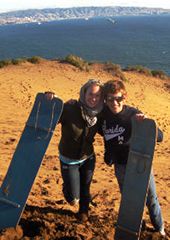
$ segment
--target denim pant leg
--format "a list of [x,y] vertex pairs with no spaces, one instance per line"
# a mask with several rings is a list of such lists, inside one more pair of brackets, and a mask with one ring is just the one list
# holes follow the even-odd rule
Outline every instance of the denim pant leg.
[[126,164],[119,164],[115,163],[114,165],[115,171],[115,175],[117,179],[120,191],[122,193],[123,188],[124,184],[124,180],[126,171]]
[[149,186],[148,191],[147,201],[146,204],[148,208],[151,221],[151,222],[154,227],[156,231],[158,231],[162,228],[163,224],[163,220],[161,210],[156,193],[155,183],[154,179],[153,170],[151,173],[150,182]]
[[76,199],[80,199],[80,177],[79,168],[79,164],[74,165],[70,165],[63,163],[60,159],[60,162],[61,172],[64,184],[63,185],[63,193],[66,200],[66,201],[70,203],[72,200]]
[[[157,231],[158,231],[162,228],[163,224],[163,220],[161,210],[156,193],[153,171],[151,171],[150,184],[149,182],[148,194],[146,204],[147,205],[151,221],[152,224],[156,230]],[[119,186],[121,194],[122,193],[124,182],[125,175],[126,169],[126,165],[120,164],[115,164],[115,173]]]
[[80,165],[80,198],[79,213],[88,213],[89,208],[90,196],[90,187],[94,171],[95,167],[96,158],[94,154],[92,157],[91,157]]

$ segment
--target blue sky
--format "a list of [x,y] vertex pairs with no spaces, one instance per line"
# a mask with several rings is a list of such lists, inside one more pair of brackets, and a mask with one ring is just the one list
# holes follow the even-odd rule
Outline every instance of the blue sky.
[[170,1],[168,0],[163,0],[159,1],[153,0],[27,0],[0,0],[0,13],[18,10],[22,10],[36,8],[55,8],[60,7],[58,8],[85,6],[125,6],[150,7],[154,7],[170,9]]

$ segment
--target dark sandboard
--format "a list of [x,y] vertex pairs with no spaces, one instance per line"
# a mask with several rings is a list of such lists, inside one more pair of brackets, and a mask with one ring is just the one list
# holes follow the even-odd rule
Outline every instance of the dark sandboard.
[[62,100],[58,98],[54,98],[48,101],[43,93],[38,93],[36,97],[35,102],[18,144],[12,159],[8,170],[0,189],[0,230],[11,227],[16,227],[20,219],[22,212],[24,208],[29,194],[32,186],[35,179],[43,158],[48,146],[54,130],[62,112],[63,104]]
[[135,240],[139,239],[142,219],[144,208],[145,207],[147,191],[149,183],[151,170],[156,140],[157,133],[157,129],[154,120],[150,119],[146,119],[140,124],[133,116],[132,121],[132,134],[130,151],[126,170],[125,179],[119,211],[117,225],[114,238],[116,240]]

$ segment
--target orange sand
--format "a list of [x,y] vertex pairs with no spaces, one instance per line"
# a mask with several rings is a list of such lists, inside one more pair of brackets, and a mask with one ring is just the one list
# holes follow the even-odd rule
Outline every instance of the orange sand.
[[[104,150],[102,138],[96,134],[95,149],[97,157],[97,162],[92,184],[91,189],[91,194],[93,198],[93,203],[90,207],[90,221],[83,223],[77,222],[74,214],[79,208],[69,206],[64,199],[62,193],[62,181],[60,170],[58,155],[58,142],[60,138],[60,125],[58,125],[44,158],[28,199],[26,207],[21,217],[20,223],[16,229],[11,228],[0,232],[0,240],[15,239],[44,239],[48,240],[59,239],[113,239],[119,206],[120,200],[120,195],[117,182],[114,173],[114,169],[107,166],[103,161],[103,154]],[[1,184],[6,173],[19,139],[32,107],[37,92],[54,91],[56,95],[66,101],[72,98],[78,98],[80,88],[85,82],[91,78],[97,78],[106,82],[114,77],[100,68],[100,64],[95,69],[88,72],[82,71],[75,67],[67,64],[62,64],[56,61],[44,61],[39,64],[35,65],[27,63],[19,66],[10,66],[0,69],[0,84],[1,88],[0,101],[0,132],[1,136],[0,141],[0,180]],[[125,72],[124,74],[129,81],[125,83],[128,93],[127,104],[131,105],[140,109],[150,118],[154,119],[157,123],[158,127],[164,132],[164,141],[156,145],[153,166],[156,184],[157,192],[162,209],[167,235],[166,239],[170,239],[170,213],[169,209],[170,199],[170,136],[170,93],[165,86],[166,81],[134,73]],[[147,208],[144,213],[144,218],[147,220],[147,224],[151,229],[142,233],[141,239],[160,239],[159,235],[153,231],[149,220]]]

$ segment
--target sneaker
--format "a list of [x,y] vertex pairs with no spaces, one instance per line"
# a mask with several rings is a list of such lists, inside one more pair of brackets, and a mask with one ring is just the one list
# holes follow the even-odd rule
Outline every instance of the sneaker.
[[78,213],[77,215],[77,219],[81,221],[86,222],[88,219],[88,214],[86,213]]
[[76,206],[79,202],[79,199],[76,199],[76,198],[70,202],[68,203],[72,206]]
[[159,230],[159,233],[162,235],[160,236],[165,236],[166,235],[165,231],[164,226]]

